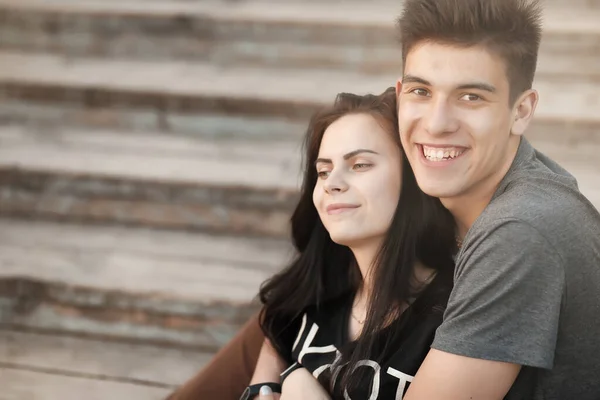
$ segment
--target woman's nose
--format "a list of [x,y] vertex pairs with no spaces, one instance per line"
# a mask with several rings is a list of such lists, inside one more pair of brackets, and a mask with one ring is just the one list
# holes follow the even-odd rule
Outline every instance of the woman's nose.
[[324,187],[325,191],[330,194],[344,192],[349,188],[343,177],[341,173],[336,173],[332,172],[327,178],[325,182]]

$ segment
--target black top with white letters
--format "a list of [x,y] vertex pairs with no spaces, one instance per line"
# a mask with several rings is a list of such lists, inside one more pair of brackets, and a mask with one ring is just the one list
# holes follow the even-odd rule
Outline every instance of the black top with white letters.
[[[365,360],[359,362],[355,368],[367,368],[364,374],[357,374],[363,379],[348,393],[344,394],[338,379],[342,367],[338,361],[342,352],[352,351],[353,342],[349,340],[348,329],[353,297],[347,294],[318,308],[312,307],[301,314],[300,320],[289,326],[292,331],[285,334],[286,339],[278,343],[280,349],[291,349],[289,353],[283,355],[290,363],[292,369],[299,364],[311,372],[332,395],[332,399],[373,400],[401,399],[428,352],[437,328],[442,323],[443,309],[416,316],[412,313],[405,313],[401,318],[408,317],[402,331],[393,344],[393,353],[385,355],[381,361]],[[394,323],[376,335],[383,341],[393,328]],[[334,389],[330,390],[332,382]]]

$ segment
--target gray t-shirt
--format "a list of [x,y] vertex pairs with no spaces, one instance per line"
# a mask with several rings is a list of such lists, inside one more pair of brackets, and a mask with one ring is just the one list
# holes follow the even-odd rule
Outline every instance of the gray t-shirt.
[[470,229],[458,255],[453,289],[442,325],[438,328],[432,347],[442,351],[475,358],[515,363],[524,366],[506,399],[524,399],[600,400],[600,214],[579,191],[575,179],[556,163],[534,149],[526,140],[522,139],[516,158],[488,206]]

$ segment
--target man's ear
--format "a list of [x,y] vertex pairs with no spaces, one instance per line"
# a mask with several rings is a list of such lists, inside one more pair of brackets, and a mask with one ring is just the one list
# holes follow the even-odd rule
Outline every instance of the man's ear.
[[402,82],[400,78],[399,78],[396,83],[395,87],[396,91],[396,97],[398,97],[400,95],[402,87]]
[[524,92],[516,101],[513,111],[514,121],[511,130],[511,134],[519,136],[524,134],[532,119],[539,99],[538,91],[531,89]]

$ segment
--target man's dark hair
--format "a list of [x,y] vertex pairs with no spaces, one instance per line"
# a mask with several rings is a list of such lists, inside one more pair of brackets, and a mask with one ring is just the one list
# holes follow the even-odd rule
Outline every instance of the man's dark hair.
[[465,47],[481,46],[504,60],[510,88],[510,100],[511,106],[521,93],[531,88],[536,70],[537,58],[541,37],[541,8],[537,0],[405,0],[404,9],[397,22],[401,38],[404,66],[409,51],[416,45],[425,41]]

